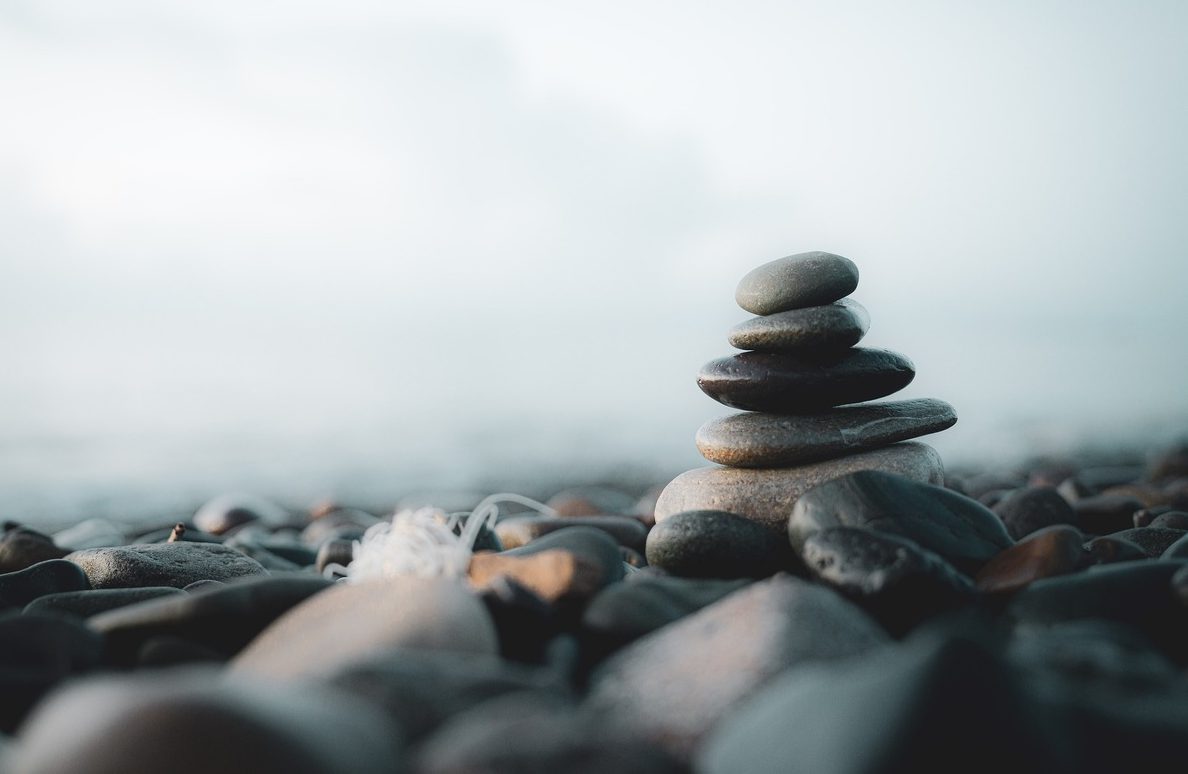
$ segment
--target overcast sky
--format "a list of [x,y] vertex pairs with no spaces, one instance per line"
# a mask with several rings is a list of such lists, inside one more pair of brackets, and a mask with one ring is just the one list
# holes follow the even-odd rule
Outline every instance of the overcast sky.
[[608,2],[585,4],[526,2],[63,2],[0,3],[0,341],[5,363],[0,402],[7,481],[57,482],[56,450],[84,442],[108,461],[95,475],[169,475],[186,462],[159,458],[158,443],[220,444],[282,462],[294,449],[334,451],[305,470],[399,463],[403,453],[430,469],[540,455],[697,465],[692,433],[719,410],[693,382],[700,363],[728,352],[724,329],[747,316],[733,304],[734,283],[756,263],[815,248],[851,256],[863,273],[857,295],[873,316],[869,343],[905,352],[919,371],[909,393],[951,400],[962,421],[935,442],[949,457],[1169,426],[1188,417],[1184,336],[1188,326],[1188,157],[1182,145],[1188,134],[1188,6],[1177,2]]

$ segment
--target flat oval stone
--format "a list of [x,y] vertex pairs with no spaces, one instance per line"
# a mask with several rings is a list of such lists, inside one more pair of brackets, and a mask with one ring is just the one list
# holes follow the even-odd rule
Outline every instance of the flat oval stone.
[[70,591],[83,591],[91,588],[86,575],[78,566],[63,559],[50,559],[36,564],[19,571],[0,574],[0,611],[12,608],[22,608],[37,598],[47,595]]
[[698,386],[710,397],[727,406],[744,410],[786,414],[809,413],[840,405],[876,399],[894,393],[907,386],[915,376],[914,364],[903,355],[886,350],[865,348],[855,348],[840,352],[809,355],[797,355],[760,352],[747,352],[714,360],[702,367],[698,377]]
[[308,677],[330,674],[381,649],[401,647],[496,655],[499,643],[491,620],[479,599],[454,578],[402,576],[358,583],[338,583],[290,609],[256,637],[232,662],[231,673],[277,679]]
[[713,466],[695,469],[681,474],[666,486],[657,501],[655,517],[658,524],[677,513],[696,510],[716,510],[729,512],[748,518],[784,535],[789,515],[798,498],[805,492],[823,483],[859,470],[879,470],[900,475],[920,482],[938,484],[944,481],[944,471],[939,455],[930,446],[915,442],[905,442],[832,460],[788,468],[743,469]]
[[225,580],[238,577],[267,574],[267,570],[258,562],[235,550],[219,544],[176,542],[160,544],[137,544],[89,549],[72,552],[65,559],[83,569],[94,588],[122,588],[152,586],[169,586],[180,588],[201,579]]
[[902,635],[928,617],[958,607],[972,598],[974,589],[971,581],[941,557],[900,536],[852,527],[839,527],[813,533],[802,546],[802,560],[813,575],[861,606],[896,636]]
[[650,565],[680,577],[729,579],[766,577],[781,571],[800,570],[799,564],[786,538],[762,525],[732,513],[708,510],[678,513],[657,524],[648,534],[646,556]]
[[787,531],[793,545],[800,548],[810,536],[821,530],[841,526],[863,527],[900,535],[939,555],[964,572],[972,574],[993,557],[1014,543],[996,515],[980,503],[943,487],[920,483],[897,475],[875,470],[856,472],[823,484],[801,496],[793,507]]
[[835,458],[857,451],[877,448],[946,429],[956,423],[957,417],[951,405],[933,398],[840,407],[816,414],[786,415],[759,413],[736,414],[711,420],[699,429],[696,440],[699,451],[709,461],[733,467],[779,467]]
[[739,349],[770,352],[792,352],[842,350],[856,345],[869,330],[869,316],[865,308],[856,301],[847,299],[827,305],[803,308],[753,318],[736,325],[730,330],[728,339],[731,346]]
[[793,309],[827,304],[847,296],[856,289],[860,275],[855,264],[847,258],[822,251],[814,251],[784,257],[761,265],[744,276],[736,288],[735,300],[745,310],[762,316]]
[[72,616],[79,618],[87,618],[105,612],[161,597],[183,595],[184,591],[171,587],[142,587],[125,589],[108,589],[62,592],[39,597],[28,604],[24,609],[25,614],[35,613],[39,614]]
[[43,561],[62,558],[70,552],[55,545],[53,539],[49,536],[25,527],[18,526],[6,531],[0,539],[0,573],[5,573],[19,571]]
[[609,658],[593,675],[587,706],[687,760],[704,736],[723,718],[766,685],[776,675],[793,666],[853,656],[887,641],[886,633],[861,610],[828,588],[786,575],[778,575],[746,587],[681,620],[641,638]]

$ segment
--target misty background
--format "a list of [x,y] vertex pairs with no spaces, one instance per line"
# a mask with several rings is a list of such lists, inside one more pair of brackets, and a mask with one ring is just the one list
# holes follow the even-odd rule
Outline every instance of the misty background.
[[748,316],[732,302],[736,281],[753,266],[793,252],[823,249],[854,259],[873,328],[864,343],[907,353],[919,373],[903,397],[934,396],[955,404],[959,425],[931,441],[952,465],[997,461],[1082,443],[1166,442],[1188,429],[1185,353],[1188,222],[1188,49],[1183,44],[1188,8],[1178,2],[736,2],[711,5],[640,0],[583,5],[529,2],[6,1],[0,10],[0,513],[61,519],[191,505],[225,489],[245,489],[300,504],[321,496],[388,497],[416,488],[471,487],[547,474],[580,479],[623,470],[664,477],[700,463],[693,432],[724,410],[695,387],[700,364],[729,352],[725,329]]

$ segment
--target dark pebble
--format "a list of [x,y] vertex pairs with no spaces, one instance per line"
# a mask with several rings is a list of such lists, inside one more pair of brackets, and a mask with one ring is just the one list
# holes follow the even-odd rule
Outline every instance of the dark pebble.
[[1077,515],[1080,528],[1087,533],[1101,535],[1109,534],[1132,528],[1134,513],[1144,507],[1142,502],[1129,496],[1098,495],[1079,499],[1072,505]]
[[0,575],[0,611],[16,608],[23,608],[35,599],[47,595],[70,591],[83,591],[92,588],[86,575],[77,565],[63,559],[54,559],[36,564],[25,569]]
[[823,351],[842,350],[856,345],[868,331],[870,319],[864,307],[854,301],[847,299],[830,304],[797,309],[749,319],[731,328],[728,339],[731,346],[739,349],[772,352]]
[[62,558],[70,552],[58,547],[50,536],[22,526],[15,526],[6,530],[0,540],[0,573],[8,573],[22,570],[40,562]]
[[1159,528],[1183,530],[1188,530],[1188,512],[1176,510],[1169,510],[1158,514],[1153,517],[1147,526],[1154,528]]
[[1107,535],[1094,538],[1083,545],[1085,549],[1089,554],[1094,565],[1101,565],[1142,560],[1148,558],[1146,551],[1136,543],[1116,535]]
[[1156,527],[1147,527],[1143,528],[1133,528],[1114,533],[1110,537],[1127,540],[1139,546],[1147,557],[1158,558],[1175,542],[1188,534],[1187,530]]
[[1084,537],[1076,528],[1067,525],[1057,524],[1032,533],[1013,546],[1003,551],[989,561],[977,575],[976,581],[979,591],[991,593],[1014,593],[1038,580],[1076,572],[1088,566],[1092,562],[1091,554],[1083,547]]
[[319,574],[324,573],[327,567],[334,563],[347,568],[353,559],[354,547],[353,541],[335,539],[324,542],[318,550],[315,563],[315,568]]
[[639,551],[643,550],[648,530],[640,520],[630,517],[607,515],[572,517],[514,516],[500,521],[494,528],[503,548],[510,549],[519,547],[557,530],[577,526],[596,528],[605,532],[621,545]]
[[814,576],[860,605],[895,636],[901,636],[923,620],[971,601],[973,594],[973,584],[941,557],[900,536],[852,527],[838,527],[815,532],[806,539],[801,549],[803,561]]
[[658,523],[647,536],[646,554],[649,565],[681,577],[730,579],[767,577],[781,571],[802,570],[786,538],[762,525],[737,515],[721,511],[699,510],[678,513]]
[[1170,544],[1160,556],[1161,559],[1188,559],[1188,533],[1185,533],[1174,542]]
[[1002,523],[994,513],[975,501],[939,486],[915,482],[903,477],[877,471],[859,471],[825,483],[800,496],[793,508],[788,527],[792,544],[799,549],[813,533],[832,527],[863,527],[902,536],[939,555],[964,573],[973,574],[998,553],[1013,544]]
[[904,356],[887,350],[856,348],[838,353],[796,356],[787,354],[748,352],[708,362],[699,372],[698,385],[709,396],[725,405],[744,410],[784,414],[809,413],[840,405],[876,399],[894,393],[907,386],[915,376],[914,365]]
[[823,251],[813,251],[788,256],[763,264],[752,270],[741,279],[736,289],[735,300],[742,309],[758,315],[769,315],[793,309],[824,305],[840,299],[852,293],[857,287],[859,275],[856,265],[847,258]]
[[1003,522],[1012,538],[1018,540],[1040,529],[1055,525],[1064,525],[1077,526],[1078,522],[1077,516],[1072,506],[1052,487],[1035,487],[1012,491],[993,506],[993,510]]
[[72,616],[80,618],[88,618],[94,615],[152,599],[183,594],[181,590],[171,587],[143,587],[124,589],[108,589],[62,592],[39,597],[28,604],[24,609],[25,614],[35,613],[39,614]]
[[32,707],[50,690],[66,679],[98,668],[102,661],[102,642],[101,637],[78,622],[60,616],[24,615],[10,612],[0,615],[0,725],[0,731],[12,733]]

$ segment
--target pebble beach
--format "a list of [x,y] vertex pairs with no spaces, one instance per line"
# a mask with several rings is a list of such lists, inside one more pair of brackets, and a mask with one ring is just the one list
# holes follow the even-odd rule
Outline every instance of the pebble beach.
[[846,774],[916,771],[1183,772],[1188,741],[1188,444],[1101,452],[1084,450],[949,469],[926,439],[958,423],[960,410],[939,397],[896,399],[918,368],[906,354],[860,345],[879,313],[854,300],[861,267],[834,253],[809,251],[766,262],[740,279],[733,298],[747,318],[724,334],[736,352],[702,365],[695,384],[728,412],[689,432],[706,464],[666,480],[544,485],[532,492],[442,493],[419,502],[324,501],[298,509],[256,496],[215,492],[191,512],[133,525],[99,517],[48,530],[5,512],[0,549],[0,774],[198,772],[339,774],[505,772],[794,772]]

